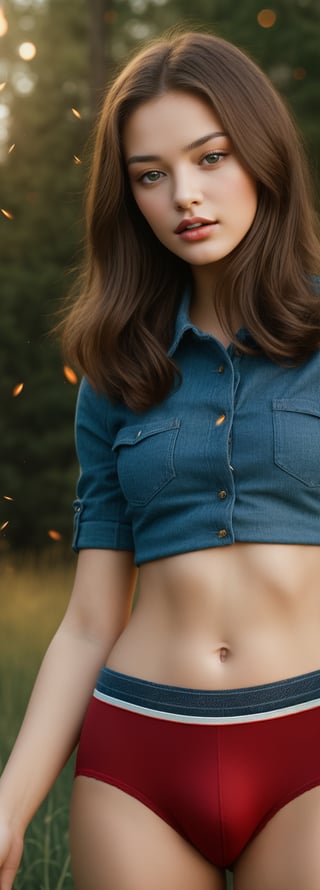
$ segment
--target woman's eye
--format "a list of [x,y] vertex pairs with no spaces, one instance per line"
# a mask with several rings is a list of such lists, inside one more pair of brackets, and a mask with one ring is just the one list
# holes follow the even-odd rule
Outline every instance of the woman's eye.
[[140,179],[141,182],[149,183],[153,183],[158,181],[163,175],[160,171],[155,170],[153,171],[149,171],[141,176]]
[[226,156],[225,152],[217,151],[213,151],[215,152],[211,152],[207,153],[203,159],[203,161],[207,164],[212,166],[217,164],[220,160]]

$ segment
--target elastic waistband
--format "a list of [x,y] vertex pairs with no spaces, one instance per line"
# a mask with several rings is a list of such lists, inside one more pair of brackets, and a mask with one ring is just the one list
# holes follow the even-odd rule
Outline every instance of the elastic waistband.
[[290,678],[262,685],[223,690],[207,690],[173,686],[148,681],[117,672],[109,668],[103,667],[100,673],[94,693],[95,698],[107,703],[138,713],[167,720],[206,724],[237,723],[269,719],[303,711],[320,706],[320,670]]

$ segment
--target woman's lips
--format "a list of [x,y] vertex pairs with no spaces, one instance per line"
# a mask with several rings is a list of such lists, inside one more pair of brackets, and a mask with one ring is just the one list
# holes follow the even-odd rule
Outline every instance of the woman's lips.
[[181,223],[176,230],[176,234],[178,234],[181,239],[191,242],[203,240],[209,236],[213,232],[214,228],[217,224],[216,222],[211,222],[202,222],[201,225],[194,225],[190,222],[190,228],[184,227]]
[[180,234],[187,228],[194,227],[198,227],[201,225],[209,225],[214,224],[214,221],[210,219],[197,217],[191,218],[186,218],[181,221],[176,228],[175,231],[176,234]]

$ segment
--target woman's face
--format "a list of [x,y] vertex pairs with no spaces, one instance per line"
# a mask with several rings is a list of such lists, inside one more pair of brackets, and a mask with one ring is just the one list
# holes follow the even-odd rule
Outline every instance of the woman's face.
[[180,92],[169,92],[140,106],[130,116],[124,128],[124,150],[132,191],[137,204],[154,233],[163,245],[192,266],[202,266],[214,263],[227,256],[242,240],[252,225],[257,207],[257,190],[255,181],[244,169],[234,152],[232,145],[219,120],[204,100],[193,95]]

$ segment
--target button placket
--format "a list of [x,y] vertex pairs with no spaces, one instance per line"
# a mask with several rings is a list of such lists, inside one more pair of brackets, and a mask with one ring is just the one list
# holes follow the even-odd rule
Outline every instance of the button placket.
[[232,518],[234,482],[230,465],[231,451],[231,443],[234,403],[234,399],[240,375],[234,369],[234,356],[227,355],[227,362],[216,365],[216,373],[220,375],[219,388],[219,402],[214,405],[216,416],[214,422],[216,433],[219,438],[215,447],[216,457],[213,473],[216,480],[216,490],[214,495],[216,506],[214,511],[215,517],[213,531],[218,545],[223,545],[233,539],[232,524]]

